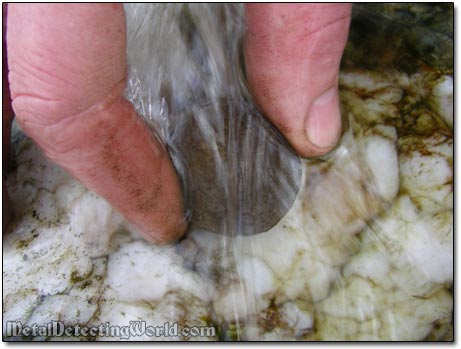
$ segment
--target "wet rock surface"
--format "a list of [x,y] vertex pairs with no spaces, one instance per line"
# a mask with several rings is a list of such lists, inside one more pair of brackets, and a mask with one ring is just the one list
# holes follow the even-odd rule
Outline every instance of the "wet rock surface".
[[[340,144],[327,157],[301,161],[300,185],[286,215],[260,234],[217,234],[195,225],[177,245],[160,247],[148,243],[103,200],[90,192],[60,168],[48,161],[34,143],[13,126],[14,165],[6,181],[16,217],[3,235],[3,335],[5,339],[34,339],[119,340],[121,335],[109,336],[99,331],[95,336],[58,337],[36,336],[22,337],[6,336],[7,321],[20,321],[25,325],[45,325],[51,321],[60,321],[66,325],[97,326],[104,324],[129,326],[130,321],[144,321],[151,326],[177,323],[179,328],[213,326],[217,331],[195,337],[166,335],[158,336],[141,335],[123,339],[148,340],[453,340],[453,76],[445,57],[450,51],[437,55],[441,47],[449,47],[451,26],[444,5],[356,5],[351,35],[340,78],[340,91],[345,125]],[[434,41],[423,41],[421,50],[400,61],[393,50],[420,28],[423,34],[434,33]],[[362,59],[380,38],[391,41],[389,55],[371,65]],[[409,22],[418,24],[401,26],[401,35],[393,34],[394,43],[384,34],[391,23]],[[360,21],[373,21],[379,30],[370,38],[361,31]],[[168,144],[174,140],[168,130],[159,128],[159,135]],[[239,8],[228,5],[226,15],[240,16]],[[420,55],[425,46],[430,45],[435,56]],[[151,109],[162,107],[162,100],[154,98]],[[394,62],[415,62],[410,70]],[[209,83],[221,86],[214,74]],[[156,11],[160,5],[154,5],[143,12]],[[143,98],[134,99],[141,111]],[[202,17],[214,13],[213,4]],[[169,108],[180,108],[169,101]],[[189,15],[195,18],[197,7]],[[369,19],[363,13],[374,13]]]

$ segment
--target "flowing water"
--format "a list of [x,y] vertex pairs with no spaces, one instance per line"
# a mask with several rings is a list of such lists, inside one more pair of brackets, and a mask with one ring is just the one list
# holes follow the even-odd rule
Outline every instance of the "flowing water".
[[[182,180],[190,227],[185,237],[175,245],[159,247],[148,243],[106,203],[45,158],[38,148],[15,125],[13,134],[14,164],[7,183],[17,217],[3,236],[3,333],[5,339],[63,339],[49,335],[23,336],[8,332],[8,320],[31,326],[60,321],[66,326],[129,326],[131,321],[146,321],[147,327],[175,323],[181,328],[211,326],[217,331],[196,337],[141,334],[123,339],[148,340],[453,340],[453,8],[448,4],[356,4],[340,76],[343,131],[340,143],[330,154],[318,159],[300,159],[255,105],[246,85],[242,55],[242,42],[245,33],[243,5],[239,4],[127,4],[129,82],[125,95],[165,145]],[[120,334],[107,335],[104,329],[92,335],[71,335],[76,340],[120,340]]]

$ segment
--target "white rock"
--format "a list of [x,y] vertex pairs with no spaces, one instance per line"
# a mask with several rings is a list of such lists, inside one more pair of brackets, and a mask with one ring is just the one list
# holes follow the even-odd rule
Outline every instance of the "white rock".
[[121,218],[106,201],[95,194],[90,192],[86,192],[75,202],[70,211],[70,226],[71,234],[65,235],[65,241],[69,243],[76,243],[83,244],[92,257],[96,257],[107,254],[111,236],[118,228],[122,222]]
[[158,301],[162,299],[169,290],[176,289],[183,289],[203,299],[209,299],[210,295],[210,288],[203,284],[198,277],[191,272],[186,270],[182,263],[182,259],[175,253],[174,248],[170,246],[166,247],[155,246],[143,241],[137,241],[123,246],[109,258],[107,274],[107,283],[116,293],[119,299],[123,301]]
[[401,157],[400,168],[402,180],[402,185],[408,190],[411,195],[420,199],[422,205],[436,209],[442,204],[445,207],[450,207],[452,204],[452,188],[451,183],[453,176],[453,172],[451,166],[444,157],[435,155],[430,157],[414,151],[410,156]]
[[432,99],[436,107],[439,114],[448,125],[453,129],[453,119],[454,115],[453,102],[453,77],[447,75],[442,77],[439,82],[434,87],[431,94]]
[[364,143],[364,153],[365,161],[372,174],[373,180],[373,187],[376,188],[377,193],[383,200],[390,201],[395,197],[399,189],[399,178],[397,150],[394,143],[391,141],[382,137],[374,136],[376,137],[369,137],[363,141]]
[[273,273],[263,261],[257,258],[246,257],[239,261],[238,266],[238,270],[241,279],[245,285],[245,289],[256,297],[264,296],[263,295],[274,291],[275,286]]
[[391,272],[389,259],[385,251],[381,251],[378,249],[370,249],[354,256],[350,262],[345,267],[343,272],[345,277],[355,274],[361,276],[361,277],[370,279],[384,287],[387,280],[387,275]]
[[243,284],[237,282],[222,290],[221,292],[217,293],[217,297],[213,301],[213,308],[216,314],[221,321],[231,322],[239,320],[244,320],[257,314],[264,310],[269,304],[269,300],[261,297],[255,297],[246,291]]
[[307,311],[301,310],[297,304],[292,302],[287,302],[281,307],[280,311],[285,320],[290,328],[294,330],[294,335],[297,337],[301,336],[311,330],[314,324],[313,313]]
[[411,233],[404,246],[404,252],[410,264],[421,271],[425,278],[433,282],[438,283],[451,282],[453,279],[453,245],[449,243],[445,244],[438,240],[434,225],[428,217],[422,217],[422,219],[409,226]]

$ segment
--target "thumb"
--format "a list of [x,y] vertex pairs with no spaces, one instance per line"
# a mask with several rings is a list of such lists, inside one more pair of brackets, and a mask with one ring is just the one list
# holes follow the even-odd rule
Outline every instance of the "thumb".
[[249,85],[257,102],[269,118],[284,135],[299,154],[305,157],[323,155],[334,147],[338,140],[341,129],[338,89],[338,75],[340,62],[347,38],[351,13],[351,4],[247,4],[246,9],[246,17],[248,30],[245,45],[245,62]]

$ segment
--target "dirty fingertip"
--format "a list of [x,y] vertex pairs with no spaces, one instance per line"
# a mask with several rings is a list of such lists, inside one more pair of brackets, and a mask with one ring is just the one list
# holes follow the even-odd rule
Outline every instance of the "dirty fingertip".
[[314,155],[323,155],[329,151],[338,143],[341,131],[341,120],[338,91],[337,87],[333,87],[324,92],[313,101],[309,107],[305,123],[305,128],[307,140],[310,144]]
[[148,228],[138,229],[138,231],[143,238],[148,241],[155,244],[160,245],[168,245],[173,243],[180,239],[185,233],[187,229],[187,223],[185,219],[179,220],[176,225],[170,229],[166,229]]

